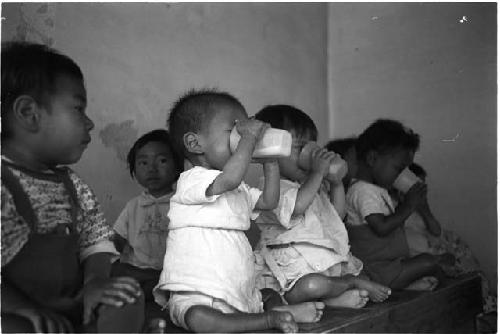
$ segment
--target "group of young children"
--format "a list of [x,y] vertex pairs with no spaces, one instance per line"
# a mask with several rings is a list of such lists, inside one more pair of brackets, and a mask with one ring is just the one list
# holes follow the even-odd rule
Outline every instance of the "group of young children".
[[[392,289],[432,290],[455,266],[455,257],[446,249],[414,247],[407,223],[413,216],[421,217],[419,235],[432,234],[437,241],[443,231],[428,206],[424,177],[405,194],[396,191],[392,186],[399,174],[413,163],[413,157],[419,146],[419,136],[395,120],[379,120],[371,124],[359,137],[331,142],[325,148],[317,147],[312,151],[310,169],[300,167],[299,156],[306,143],[317,141],[317,128],[306,113],[290,105],[270,105],[250,117],[238,99],[227,93],[214,90],[189,91],[176,102],[170,112],[167,130],[156,130],[139,137],[127,156],[130,173],[145,190],[127,203],[112,228],[106,223],[96,197],[89,186],[72,170],[66,166],[77,162],[90,141],[90,132],[94,125],[85,112],[87,100],[82,72],[74,61],[50,48],[30,43],[11,42],[2,45],[2,235],[2,331],[7,332],[141,332],[144,327],[144,304],[155,300],[176,325],[195,332],[238,332],[274,329],[289,333],[298,331],[297,323],[320,321],[325,307],[363,308],[368,301],[381,302],[390,297]],[[288,131],[293,139],[290,156],[256,158],[252,156],[257,143],[269,127]],[[263,176],[258,189],[250,186],[243,180],[251,163],[262,164]],[[328,177],[330,163],[340,155],[348,162],[348,174],[343,178]],[[252,223],[260,229],[260,241],[253,248],[246,235]],[[230,148],[230,136],[234,126],[241,138],[233,152]]]

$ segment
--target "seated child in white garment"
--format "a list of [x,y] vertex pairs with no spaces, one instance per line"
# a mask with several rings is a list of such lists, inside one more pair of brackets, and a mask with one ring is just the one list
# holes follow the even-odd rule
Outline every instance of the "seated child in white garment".
[[[260,244],[257,248],[257,254],[261,253],[271,273],[279,282],[279,289],[288,303],[296,303],[315,300],[323,301],[327,306],[358,308],[363,307],[369,299],[376,302],[384,301],[390,294],[389,288],[359,276],[363,266],[362,262],[350,254],[347,231],[338,212],[343,216],[345,212],[345,193],[342,180],[329,181],[329,193],[326,192],[324,185],[331,160],[335,157],[335,153],[318,147],[312,154],[311,171],[302,170],[298,165],[298,155],[306,143],[317,140],[317,129],[310,117],[297,108],[287,105],[274,105],[266,107],[256,114],[256,118],[276,128],[288,130],[292,135],[293,143],[291,156],[278,159],[280,170],[280,198],[278,207],[274,210],[280,224],[260,224],[262,233]],[[265,271],[261,278],[267,280]]]
[[[181,174],[177,184],[176,192],[171,199],[169,215],[170,223],[163,269],[159,282],[154,292],[155,300],[162,306],[168,306],[171,318],[174,324],[195,332],[235,332],[265,330],[275,328],[285,332],[294,332],[298,330],[296,322],[307,322],[318,321],[322,314],[323,303],[304,303],[298,306],[278,306],[264,313],[263,298],[255,283],[255,264],[252,249],[244,232],[250,225],[250,219],[253,209],[272,209],[277,205],[279,193],[279,170],[276,160],[262,161],[266,183],[262,192],[242,182],[257,141],[268,126],[260,121],[249,119],[243,106],[236,98],[226,93],[209,90],[190,92],[177,101],[169,117],[170,131],[175,150],[187,160],[186,165],[193,166]],[[229,145],[230,132],[235,125],[241,137],[235,152],[231,153]]]
[[167,216],[169,208],[169,204],[175,184],[180,172],[179,164],[174,160],[173,151],[168,132],[162,128],[143,134],[134,144],[127,155],[127,160],[130,174],[145,190],[139,195],[130,200],[120,214],[113,227],[116,233],[114,239],[115,246],[120,252],[120,260],[113,264],[113,276],[127,276],[134,277],[140,284],[145,294],[146,302],[153,299],[152,290],[158,282],[162,268],[169,221]]

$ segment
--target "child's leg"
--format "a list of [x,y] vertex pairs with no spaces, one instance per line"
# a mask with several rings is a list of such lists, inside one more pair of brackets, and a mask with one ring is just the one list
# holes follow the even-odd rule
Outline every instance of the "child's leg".
[[346,291],[337,297],[335,297],[324,299],[325,304],[330,307],[337,307],[352,308],[356,309],[364,307],[369,300],[369,296],[368,291],[364,290],[355,289],[351,289]]
[[272,329],[277,329],[284,333],[294,333],[298,331],[298,327],[291,313],[285,312],[272,311],[263,313],[225,313],[205,305],[192,306],[186,313],[185,318],[185,322],[188,328],[195,332],[219,332],[230,333],[235,332],[258,331]]
[[142,293],[138,298],[134,304],[126,304],[121,307],[115,307],[107,305],[101,305],[98,309],[96,325],[96,331],[99,333],[138,333],[142,331],[144,324],[144,317],[145,303],[144,294]]
[[402,271],[398,277],[390,284],[391,288],[398,289],[403,289],[407,287],[412,283],[421,278],[427,276],[433,276],[441,273],[440,272],[438,262],[438,258],[429,254],[421,254],[414,257],[407,259],[403,260],[403,267]]
[[[390,289],[380,284],[351,275],[347,275],[340,277],[331,277],[316,273],[309,274],[299,279],[293,288],[285,294],[285,299],[291,303],[297,303],[314,300],[327,300],[341,296],[345,292],[353,289],[366,290],[371,298],[375,301],[381,301],[386,299],[390,293]],[[356,299],[350,301],[350,306],[345,307],[357,307],[362,301],[361,299],[365,297],[365,291],[358,293],[353,293],[343,296],[344,300],[348,297]]]
[[159,279],[161,272],[157,270],[151,269],[145,269],[136,267],[126,263],[122,263],[117,261],[113,264],[112,269],[112,276],[115,277],[126,276],[135,278],[141,286],[145,295],[146,302],[153,301],[154,299],[152,293],[153,288],[158,284]]
[[281,296],[275,291],[271,289],[266,288],[261,290],[262,297],[265,311],[271,310],[285,312],[290,312],[296,322],[303,323],[307,323],[316,322],[320,320],[323,314],[323,310],[326,305],[322,302],[307,302],[296,304],[290,305],[286,305],[283,301]]

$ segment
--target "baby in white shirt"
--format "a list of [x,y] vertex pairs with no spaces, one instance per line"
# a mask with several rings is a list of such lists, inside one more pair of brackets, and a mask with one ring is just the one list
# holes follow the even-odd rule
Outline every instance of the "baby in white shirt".
[[[265,330],[275,328],[285,332],[296,332],[298,328],[296,322],[317,322],[322,316],[323,303],[304,303],[297,306],[272,305],[270,311],[264,312],[263,296],[256,286],[254,256],[250,245],[244,233],[249,227],[253,209],[268,210],[276,207],[279,195],[279,168],[276,160],[262,160],[265,180],[263,191],[250,187],[243,182],[256,143],[268,125],[248,117],[244,108],[238,100],[229,94],[213,91],[193,91],[180,99],[175,105],[170,115],[169,124],[173,142],[178,154],[183,156],[192,167],[181,174],[177,184],[176,192],[171,199],[169,215],[170,223],[162,274],[154,293],[156,301],[163,306],[168,306],[171,319],[175,324],[191,331],[226,332],[235,332]],[[230,152],[229,137],[235,123],[241,139],[234,153]]]
[[279,204],[274,211],[277,217],[277,224],[259,224],[262,232],[258,249],[269,269],[263,268],[259,282],[268,288],[269,270],[279,284],[279,291],[288,303],[293,304],[308,301],[321,301],[331,307],[340,307],[363,308],[369,299],[375,302],[381,302],[387,299],[390,293],[390,288],[367,279],[361,272],[364,264],[350,253],[348,234],[342,220],[345,210],[345,194],[342,179],[338,177],[327,177],[330,165],[336,154],[320,148],[313,149],[311,159],[311,169],[304,170],[299,163],[299,155],[306,144],[317,139],[317,129],[311,118],[301,110],[289,105],[271,105],[264,108],[255,115],[258,120],[270,123],[272,127],[289,131],[292,135],[292,148],[290,157],[278,158],[281,179]]

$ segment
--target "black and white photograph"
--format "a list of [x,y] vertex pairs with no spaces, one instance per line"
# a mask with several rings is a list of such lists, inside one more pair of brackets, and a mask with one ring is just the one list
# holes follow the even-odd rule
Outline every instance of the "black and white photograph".
[[497,333],[498,237],[497,2],[5,2],[1,2],[1,292],[1,333]]

